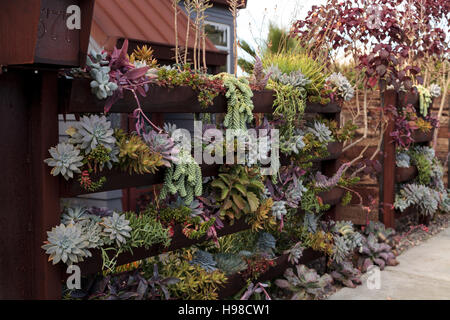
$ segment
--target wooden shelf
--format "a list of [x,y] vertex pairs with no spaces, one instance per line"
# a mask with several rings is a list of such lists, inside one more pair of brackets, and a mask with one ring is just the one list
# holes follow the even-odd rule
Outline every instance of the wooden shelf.
[[[271,280],[282,277],[282,276],[287,268],[292,267],[288,260],[288,255],[285,254],[275,259],[276,264],[272,267],[265,273],[258,278],[254,283],[266,281]],[[246,286],[247,284],[246,280],[239,273],[229,276],[226,285],[219,290],[219,299],[222,299],[230,297],[236,294]],[[299,264],[306,264],[310,262],[320,258],[324,256],[324,254],[320,252],[312,250],[313,249],[309,248],[303,251],[303,255],[299,260]]]
[[324,204],[328,204],[332,206],[338,205],[341,201],[341,200],[345,193],[345,190],[341,188],[337,187],[334,188],[328,191],[320,193],[319,195],[321,198]]
[[[183,248],[186,248],[198,243],[204,242],[206,240],[206,236],[196,240],[187,238],[182,232],[182,227],[178,225],[174,227],[174,234],[170,246],[166,248],[163,245],[159,244],[153,246],[148,249],[140,248],[133,249],[133,253],[129,252],[126,252],[120,255],[117,260],[118,261],[117,266],[123,265],[158,255],[162,253],[168,252]],[[87,275],[96,273],[101,271],[102,267],[102,259],[100,250],[97,249],[92,251],[92,257],[86,258],[86,260],[78,264],[81,270],[82,275]],[[237,221],[231,226],[228,222],[224,222],[224,227],[217,231],[217,236],[222,237],[231,234],[250,229],[250,226],[242,219]]]
[[[157,86],[150,86],[146,97],[139,97],[142,109],[146,112],[151,113],[227,113],[227,101],[224,95],[220,95],[214,99],[214,104],[206,108],[202,108],[198,100],[198,94],[191,87],[181,86],[170,88]],[[89,79],[60,79],[60,90],[65,93],[60,101],[60,113],[103,113],[106,100],[99,100],[91,92]],[[254,102],[254,113],[272,113],[274,100],[273,91],[269,90],[262,91],[254,91],[253,104]],[[112,107],[110,112],[115,113],[132,113],[136,107],[136,102],[131,92],[125,90],[123,99],[116,102]],[[336,103],[331,103],[327,105],[308,103],[305,112],[310,113],[321,113],[325,114],[329,113],[333,114],[341,111],[340,105]]]
[[[128,173],[117,170],[106,170],[96,175],[91,176],[95,182],[98,177],[103,176],[107,179],[102,188],[94,192],[87,191],[81,187],[79,181],[74,179],[67,181],[60,177],[60,197],[67,198],[87,194],[102,192],[134,187],[139,187],[163,184],[165,167],[160,167],[158,172],[154,174],[144,174],[140,175],[136,174],[130,175]],[[201,165],[202,173],[203,177],[208,177],[214,176],[218,175],[219,165]]]
[[415,143],[420,143],[429,142],[433,140],[434,130],[434,129],[426,133],[419,130],[414,130],[412,134],[412,139],[413,139]]
[[378,211],[371,213],[367,217],[367,213],[362,206],[358,205],[350,205],[344,206],[339,204],[335,207],[334,216],[334,220],[339,221],[351,221],[355,225],[359,225],[363,226],[366,225],[367,221],[379,221]]
[[411,166],[407,168],[404,168],[396,167],[395,172],[395,182],[397,183],[401,183],[410,181],[414,179],[418,175],[418,171],[416,167],[415,166]]

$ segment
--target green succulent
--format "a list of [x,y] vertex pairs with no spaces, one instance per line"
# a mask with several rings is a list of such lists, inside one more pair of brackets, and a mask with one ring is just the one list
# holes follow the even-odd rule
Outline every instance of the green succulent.
[[114,129],[111,128],[111,122],[107,120],[105,116],[92,115],[88,117],[84,116],[75,124],[73,132],[69,131],[71,134],[70,142],[78,146],[87,156],[94,148],[95,150],[100,144],[110,151],[114,149],[116,145],[116,139],[114,136]]
[[227,89],[226,95],[228,108],[223,124],[227,129],[242,130],[247,131],[246,123],[250,123],[253,119],[253,111],[254,107],[252,99],[253,93],[249,85],[249,81],[244,78],[237,78],[234,76],[226,73],[222,73],[215,76],[214,79],[222,79],[224,87]]
[[119,247],[127,242],[127,238],[130,238],[132,229],[129,225],[130,221],[125,218],[125,215],[121,215],[115,212],[111,217],[104,217],[101,224],[103,227],[103,232],[108,240],[109,243],[115,242]]
[[188,151],[182,150],[178,156],[179,158],[175,165],[166,169],[163,188],[161,189],[160,196],[161,199],[165,199],[170,194],[174,195],[177,194],[180,196],[187,206],[191,205],[195,196],[201,196],[203,191],[202,178],[202,173],[200,167]]
[[296,274],[292,268],[287,269],[284,274],[285,279],[279,279],[274,282],[279,287],[294,293],[291,299],[296,300],[317,299],[323,297],[330,288],[333,281],[330,275],[326,274],[320,277],[314,269],[310,269],[303,265],[296,265]]
[[322,123],[318,121],[314,121],[313,127],[308,127],[308,132],[310,132],[322,143],[326,144],[330,142],[334,141],[334,139],[331,131],[326,124]]
[[[83,235],[88,243],[87,247],[90,248],[96,248],[101,247],[104,243],[102,235],[102,229],[99,223],[98,224],[98,220],[94,219],[95,220],[88,220],[82,227],[82,231]],[[88,216],[91,217],[93,216]]]
[[240,219],[241,217],[257,211],[261,203],[261,199],[263,198],[265,188],[258,168],[251,168],[240,166],[235,166],[230,168],[224,168],[215,180],[212,181],[211,186],[216,190],[216,199],[221,203],[220,212],[220,217],[228,217],[232,222],[236,219]]
[[49,148],[49,152],[52,157],[44,160],[45,163],[52,167],[51,173],[54,177],[60,174],[67,180],[69,180],[69,178],[73,178],[74,173],[81,173],[80,169],[83,165],[82,161],[83,157],[80,154],[80,150],[74,147],[73,145],[65,143],[60,143],[55,147]]
[[47,232],[48,237],[43,246],[41,247],[50,255],[49,259],[54,265],[61,261],[69,265],[80,262],[86,257],[92,256],[89,250],[89,242],[83,234],[82,227],[78,224],[65,226],[64,224],[59,224],[61,225],[52,228],[52,230]]
[[200,250],[198,250],[194,255],[192,260],[190,262],[191,264],[200,266],[201,267],[207,271],[210,272],[217,270],[217,266],[216,268],[217,263],[214,259],[213,255],[208,252]]
[[152,130],[147,134],[143,134],[143,138],[152,151],[161,155],[163,159],[162,160],[163,164],[167,167],[171,167],[173,162],[175,162],[178,160],[177,156],[180,151],[175,145],[174,141],[170,138],[168,134],[162,133],[158,133]]
[[73,225],[80,222],[84,222],[89,220],[89,216],[87,214],[87,209],[83,207],[68,207],[70,208],[66,208],[66,209],[61,217],[61,222],[65,225],[73,224]]
[[237,273],[246,269],[247,268],[247,264],[243,258],[240,255],[231,253],[219,253],[214,255],[214,260],[215,260],[217,264],[217,268],[222,271],[227,275],[231,275]]

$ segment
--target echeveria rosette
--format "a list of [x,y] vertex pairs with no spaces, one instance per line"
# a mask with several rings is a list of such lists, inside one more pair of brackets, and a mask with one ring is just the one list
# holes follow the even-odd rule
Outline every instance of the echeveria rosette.
[[111,122],[107,120],[105,116],[92,115],[88,117],[84,115],[74,126],[74,130],[71,134],[69,142],[78,146],[87,155],[100,144],[111,152],[116,149],[116,139],[114,136],[114,130],[111,126]]
[[328,85],[337,92],[338,95],[345,101],[350,101],[354,96],[354,92],[355,92],[353,87],[346,77],[340,73],[333,73],[325,80]]
[[60,174],[67,180],[74,177],[74,173],[81,173],[80,169],[83,165],[82,161],[84,156],[80,156],[80,150],[76,148],[71,144],[64,143],[60,143],[55,147],[49,148],[49,152],[52,157],[44,160],[45,163],[52,167],[51,173],[54,177]]
[[103,232],[106,238],[110,243],[115,242],[119,247],[127,242],[127,238],[130,238],[132,229],[129,225],[130,221],[125,218],[125,215],[121,215],[115,212],[114,212],[112,216],[108,217],[104,217],[101,224],[103,227]]
[[89,220],[88,212],[86,208],[82,207],[68,207],[70,208],[66,208],[66,209],[61,217],[61,221],[64,225],[68,226],[66,225],[81,223],[85,222]]
[[65,226],[64,224],[59,224],[61,225],[52,228],[52,230],[47,232],[48,238],[42,247],[47,252],[45,253],[50,255],[48,260],[51,261],[54,265],[61,261],[69,265],[83,261],[85,257],[90,257],[91,255],[90,251],[88,250],[89,244],[84,235],[81,226],[77,224]]
[[197,265],[201,267],[207,271],[208,272],[212,272],[216,270],[217,270],[217,262],[214,260],[213,255],[208,252],[200,250],[195,253],[193,258],[190,262],[190,264]]
[[436,98],[440,97],[442,89],[441,88],[438,84],[431,84],[429,88],[429,91],[432,98]]
[[159,153],[163,158],[163,162],[166,167],[171,167],[173,162],[175,162],[179,159],[177,157],[180,151],[176,146],[174,141],[168,134],[164,133],[158,133],[152,130],[147,134],[143,134],[143,138],[153,152]]
[[312,127],[307,128],[307,131],[311,133],[322,143],[327,144],[330,142],[334,141],[333,135],[331,131],[327,125],[321,122],[317,121],[315,121]]

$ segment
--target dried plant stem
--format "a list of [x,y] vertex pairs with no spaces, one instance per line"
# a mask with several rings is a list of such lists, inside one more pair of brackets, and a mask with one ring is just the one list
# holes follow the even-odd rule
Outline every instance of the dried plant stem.
[[233,25],[234,33],[233,31],[234,37],[233,47],[234,63],[234,74],[236,77],[237,73],[238,60],[237,51],[237,41],[238,43],[237,36],[237,18],[238,10],[242,5],[242,1],[238,0],[227,0],[227,2],[230,8],[229,9],[233,17]]
[[175,42],[175,57],[176,63],[178,66],[179,62],[179,52],[178,33],[178,4],[180,0],[172,0],[172,5],[174,9],[174,22]]
[[[438,120],[441,121],[442,116],[448,92],[448,89],[450,85],[450,70],[446,70],[447,66],[444,62],[442,77],[443,90],[441,98],[441,101],[437,117]],[[439,128],[436,128],[434,132],[433,141],[433,148],[436,149],[439,131]],[[447,75],[447,81],[445,78]]]

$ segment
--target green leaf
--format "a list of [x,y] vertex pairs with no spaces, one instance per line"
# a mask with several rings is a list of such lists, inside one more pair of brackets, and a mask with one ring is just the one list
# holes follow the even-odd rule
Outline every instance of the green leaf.
[[243,210],[244,209],[246,205],[246,201],[239,195],[236,193],[232,193],[233,200],[237,207],[241,210]]
[[248,203],[250,207],[251,212],[254,212],[258,209],[260,201],[259,200],[257,196],[252,192],[248,192],[247,197]]
[[247,195],[247,191],[245,186],[241,184],[238,183],[234,185],[234,188],[238,190],[243,196],[246,196]]

